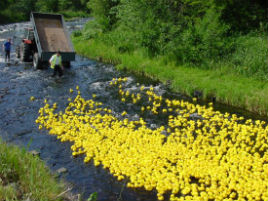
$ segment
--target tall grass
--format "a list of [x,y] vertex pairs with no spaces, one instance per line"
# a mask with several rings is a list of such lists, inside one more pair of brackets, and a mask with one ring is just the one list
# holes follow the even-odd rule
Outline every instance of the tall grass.
[[83,36],[73,38],[76,51],[80,54],[95,59],[100,59],[105,62],[116,64],[117,68],[120,69],[126,68],[132,71],[138,72],[143,72],[148,76],[158,79],[163,82],[171,81],[171,86],[174,91],[182,92],[188,95],[193,95],[194,90],[199,90],[203,92],[203,97],[204,99],[215,96],[220,102],[246,109],[250,111],[258,113],[262,115],[268,115],[268,83],[254,76],[250,77],[239,73],[228,66],[222,66],[218,68],[206,70],[201,69],[187,65],[178,65],[173,62],[167,62],[168,60],[163,56],[153,57],[149,57],[144,49],[139,49],[129,52],[121,52],[116,46],[112,46],[98,39],[94,39],[84,40]]
[[28,197],[30,200],[47,201],[59,201],[64,199],[56,197],[64,190],[63,184],[57,183],[55,178],[50,174],[48,168],[47,169],[42,161],[38,158],[33,156],[29,153],[14,146],[8,145],[0,140],[0,201],[17,200],[26,200]]
[[[82,34],[84,40],[93,39],[103,42],[106,46],[114,47],[121,53],[127,53],[131,54],[136,51],[142,51],[144,56],[162,58],[165,63],[174,63],[178,66],[189,66],[201,69],[219,70],[226,69],[237,74],[249,77],[253,77],[260,80],[268,81],[268,43],[267,32],[263,29],[252,31],[246,34],[236,33],[230,33],[228,26],[220,23],[219,16],[214,9],[209,9],[204,17],[192,25],[190,24],[187,28],[180,30],[174,30],[174,32],[168,34],[168,38],[160,39],[167,35],[161,32],[157,34],[160,38],[156,39],[150,38],[150,44],[145,43],[143,37],[150,37],[142,35],[143,31],[147,27],[142,27],[142,30],[135,30],[127,28],[121,23],[115,28],[108,32],[102,29],[100,24],[95,19],[86,24],[85,28]],[[169,30],[171,27],[167,25]]]
[[229,57],[228,65],[235,69],[238,73],[249,76],[253,76],[263,80],[268,80],[268,42],[267,33],[263,32],[264,33],[252,33],[245,35],[239,36],[234,39],[234,43],[235,49],[234,53]]

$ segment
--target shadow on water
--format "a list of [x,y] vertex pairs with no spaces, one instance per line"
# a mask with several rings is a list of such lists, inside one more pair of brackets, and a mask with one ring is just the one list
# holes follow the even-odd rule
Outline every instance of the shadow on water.
[[[97,95],[97,101],[101,101],[108,107],[112,109],[115,115],[120,113],[126,110],[130,116],[135,116],[138,110],[131,104],[122,104],[116,95],[115,91],[108,87],[112,77],[129,76],[127,87],[133,90],[139,90],[140,84],[153,85],[157,92],[167,97],[190,100],[190,98],[182,95],[169,92],[166,87],[157,82],[141,76],[132,76],[125,72],[118,72],[110,65],[103,64],[77,56],[76,61],[72,63],[72,68],[65,71],[64,77],[60,79],[51,77],[52,73],[52,69],[34,71],[30,63],[21,64],[15,58],[14,49],[12,52],[12,61],[10,65],[4,64],[2,56],[0,62],[0,135],[5,141],[20,145],[25,147],[31,141],[28,149],[40,151],[40,158],[44,160],[51,170],[55,171],[61,167],[65,167],[69,171],[59,176],[73,185],[73,193],[82,193],[85,200],[92,192],[98,192],[98,200],[103,201],[125,200],[130,201],[144,200],[145,201],[156,200],[156,192],[146,192],[140,189],[135,190],[124,187],[124,182],[119,182],[110,175],[108,171],[100,167],[95,168],[93,164],[84,164],[82,156],[73,159],[70,148],[71,143],[60,143],[55,136],[51,136],[45,131],[39,131],[34,121],[38,116],[38,110],[43,105],[43,101],[46,97],[50,103],[57,102],[61,110],[66,106],[68,97],[70,97],[69,88],[75,88],[78,84],[83,97],[87,99],[91,98],[93,93]],[[14,42],[14,46],[19,44],[24,28],[30,26],[28,22],[3,26],[0,26],[0,44],[5,39],[9,37],[13,38]],[[254,115],[250,115],[232,108],[217,104],[215,108],[221,111],[241,114],[247,117],[254,118]],[[149,116],[145,116],[146,120],[150,124],[162,125],[161,119],[154,119]],[[81,28],[84,21],[77,22],[69,22],[68,25],[70,29]],[[30,96],[34,96],[36,100],[31,103]]]

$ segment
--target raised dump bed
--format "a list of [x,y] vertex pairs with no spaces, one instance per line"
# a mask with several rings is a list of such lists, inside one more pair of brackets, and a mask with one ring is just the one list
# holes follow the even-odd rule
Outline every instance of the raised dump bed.
[[75,60],[75,54],[68,32],[67,32],[63,16],[61,15],[55,14],[35,13],[31,13],[31,21],[33,25],[33,29],[37,48],[38,52],[37,51],[38,55],[34,55],[34,63],[45,62],[49,60],[49,59],[55,52],[60,51],[62,56],[63,63],[67,66],[69,66],[71,61]]
[[35,68],[42,68],[43,64],[47,64],[50,58],[55,52],[60,51],[61,53],[63,63],[65,67],[70,67],[70,62],[75,60],[75,52],[65,25],[65,22],[63,16],[58,14],[53,14],[39,13],[33,12],[35,13],[31,13],[31,20],[33,28],[28,30],[27,29],[27,34],[20,47],[20,52],[19,56],[21,57],[22,61],[28,61],[33,59],[33,64]]
[[40,18],[36,18],[35,20],[37,33],[38,33],[41,45],[42,50],[45,52],[54,52],[59,50],[62,52],[73,52],[73,50],[63,26],[62,22],[58,19]]

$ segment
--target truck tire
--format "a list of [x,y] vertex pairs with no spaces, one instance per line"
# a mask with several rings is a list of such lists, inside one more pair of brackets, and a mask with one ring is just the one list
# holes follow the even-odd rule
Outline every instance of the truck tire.
[[31,48],[30,44],[22,43],[20,47],[20,55],[21,61],[26,62],[30,60],[31,52]]
[[42,63],[40,58],[39,57],[38,53],[34,53],[33,60],[33,66],[35,70],[40,69],[42,69]]
[[63,62],[64,69],[65,68],[70,68],[71,66],[71,62],[70,61],[67,61]]
[[17,46],[16,49],[16,57],[19,58],[20,58],[20,46]]

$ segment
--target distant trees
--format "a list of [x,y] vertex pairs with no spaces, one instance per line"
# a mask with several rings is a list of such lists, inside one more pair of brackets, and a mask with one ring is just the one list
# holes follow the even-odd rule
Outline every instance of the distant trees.
[[[17,18],[28,19],[30,11],[57,12],[66,10],[77,11],[87,11],[91,10],[99,23],[102,24],[104,29],[110,30],[115,23],[120,19],[121,22],[127,22],[128,26],[133,26],[134,19],[138,20],[158,20],[153,23],[157,23],[158,21],[176,24],[183,27],[203,16],[213,6],[217,12],[221,11],[220,20],[225,23],[228,24],[233,31],[248,31],[253,28],[258,28],[267,24],[267,16],[268,0],[209,0],[205,1],[197,0],[148,0],[144,1],[136,0],[1,0],[0,3],[1,8],[0,12],[0,16],[6,16],[5,21],[9,18],[14,21]],[[0,20],[3,24],[3,19]]]
[[87,2],[88,9],[89,7],[98,22],[102,27],[105,30],[111,30],[113,26],[117,21],[117,16],[118,12],[117,7],[120,3],[120,0],[91,0]]
[[38,10],[42,11],[46,11],[55,12],[63,10],[76,10],[74,11],[83,10],[87,10],[87,9],[86,5],[88,1],[86,0],[40,0],[36,1],[36,6]]
[[0,15],[0,23],[6,23],[16,21],[28,20],[29,19],[29,15],[31,11],[52,12],[56,12],[67,11],[74,12],[78,11],[89,12],[89,8],[87,6],[87,2],[88,4],[89,0],[0,0],[0,8],[1,6]]
[[246,32],[252,29],[256,29],[262,26],[266,23],[267,25],[268,11],[268,1],[266,0],[238,0],[240,1],[234,0],[215,0],[216,5],[223,8],[221,18],[222,18],[224,22],[228,23],[231,27],[232,30]]

